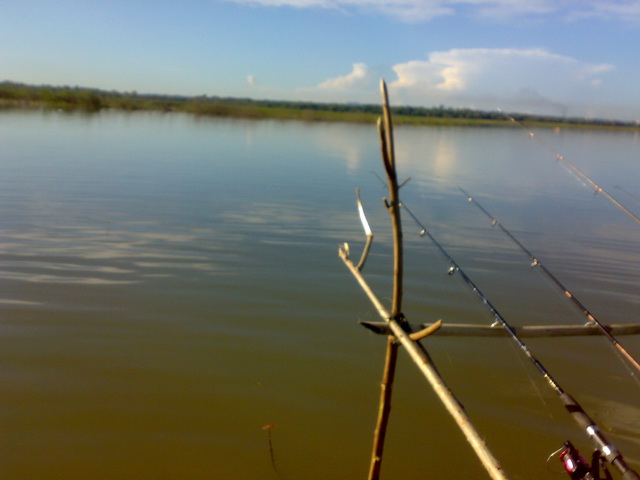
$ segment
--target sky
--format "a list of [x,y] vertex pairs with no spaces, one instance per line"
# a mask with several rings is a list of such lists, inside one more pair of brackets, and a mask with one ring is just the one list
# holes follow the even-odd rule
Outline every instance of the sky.
[[545,114],[635,120],[640,119],[640,0],[152,0],[0,0],[0,79],[38,85],[79,86],[130,92],[326,102],[379,103],[379,79],[385,78],[393,105],[437,106]]

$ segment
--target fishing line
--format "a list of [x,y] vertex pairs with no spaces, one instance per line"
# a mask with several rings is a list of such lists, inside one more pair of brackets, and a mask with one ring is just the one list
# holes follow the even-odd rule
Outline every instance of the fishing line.
[[[535,394],[537,395],[541,402],[545,406],[546,410],[552,420],[554,416],[545,399],[543,394],[538,385],[533,378],[529,372],[527,368],[525,368],[523,360],[520,356],[517,356],[519,362],[527,376]],[[387,187],[385,183],[378,173],[371,169],[371,173],[375,175],[381,183],[383,187]],[[402,205],[420,226],[420,222],[418,222],[416,217],[409,210],[404,204]],[[427,233],[427,229],[423,228],[424,234],[421,230],[420,235],[423,236]],[[559,435],[560,430],[558,426],[554,424],[557,432]],[[408,177],[403,183],[403,185],[409,181],[411,177]]]
[[613,188],[617,188],[618,189],[637,202],[640,203],[640,197],[629,192],[621,187],[617,185]]
[[594,189],[594,194],[601,194],[633,220],[640,225],[640,218],[633,213],[585,173],[574,164],[552,148],[552,147],[536,135],[533,131],[529,130],[520,122],[499,108],[498,111],[528,134],[529,137],[534,139],[555,156],[556,160],[564,166],[579,179],[585,182],[589,186]]
[[587,320],[587,325],[596,325],[618,354],[626,359],[628,363],[623,362],[629,372],[636,382],[640,385],[640,381],[634,372],[628,366],[633,366],[636,370],[636,372],[640,372],[640,364],[620,343],[610,332],[607,326],[598,320],[589,310],[552,272],[505,227],[488,211],[474,198],[467,192],[462,187],[458,186],[459,190],[467,197],[468,202],[473,204],[490,219],[492,226],[496,226],[516,244],[530,259],[532,268],[536,268],[543,272],[562,293],[564,297],[568,299]]
[[546,464],[548,471],[556,475],[560,475],[564,473],[565,473],[563,469],[558,467],[557,472],[555,469],[551,468],[550,462],[552,458],[561,453],[566,448],[563,444],[563,446],[553,452],[547,457]]
[[387,184],[377,172],[373,170],[369,171],[378,178],[378,179],[381,183],[383,188],[386,188],[387,186]]
[[564,391],[552,375],[534,355],[520,338],[515,330],[499,312],[496,308],[461,268],[444,248],[404,203],[400,203],[401,207],[405,209],[420,229],[420,236],[427,236],[449,262],[450,266],[448,275],[458,275],[472,290],[491,313],[495,320],[493,326],[502,326],[512,339],[547,381],[549,385],[559,396],[566,409],[572,416],[579,426],[583,428],[596,445],[596,449],[600,451],[610,463],[618,469],[626,480],[640,480],[640,476],[628,466],[621,453],[604,437],[599,428],[574,398]]

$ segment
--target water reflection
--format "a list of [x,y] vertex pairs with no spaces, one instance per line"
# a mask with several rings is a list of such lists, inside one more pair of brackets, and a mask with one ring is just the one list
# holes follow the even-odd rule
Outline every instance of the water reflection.
[[[272,474],[263,425],[272,424],[278,466],[287,478],[357,478],[366,472],[385,342],[360,330],[356,320],[375,318],[375,313],[337,257],[337,246],[347,240],[358,253],[364,241],[353,192],[359,186],[375,239],[365,274],[385,302],[390,295],[390,222],[380,199],[385,193],[371,170],[381,172],[376,126],[362,126],[202,119],[181,115],[123,115],[107,113],[89,117],[0,112],[0,311],[0,409],[3,413],[0,472],[7,478],[108,478],[265,478]],[[527,259],[462,196],[454,184],[462,184],[532,251],[604,321],[635,322],[640,303],[637,254],[640,229],[584,189],[520,131],[399,127],[396,141],[400,177],[414,177],[402,190],[402,198],[514,325],[582,322],[580,315],[528,264]],[[427,341],[430,352],[513,477],[553,478],[543,460],[569,438],[582,448],[591,448],[509,341],[434,338]],[[629,459],[639,463],[637,387],[603,338],[536,341],[529,346],[574,395],[585,401]],[[438,479],[451,477],[451,452],[456,451],[460,478],[485,478],[448,418],[409,362],[401,358],[386,469],[390,477],[424,471],[424,459],[414,451],[429,452],[429,469]],[[410,320],[488,324],[492,320],[458,278],[446,275],[448,263],[406,218],[406,313]],[[633,134],[560,132],[549,139],[595,178],[640,192]],[[624,338],[627,349],[640,353],[640,340]]]
[[400,129],[397,145],[397,156],[403,164],[403,168],[408,172],[418,172],[422,174],[416,177],[423,182],[431,178],[442,181],[451,177],[452,172],[459,168],[458,164],[460,153],[453,132],[449,129],[434,128],[436,129],[412,128],[410,129]]

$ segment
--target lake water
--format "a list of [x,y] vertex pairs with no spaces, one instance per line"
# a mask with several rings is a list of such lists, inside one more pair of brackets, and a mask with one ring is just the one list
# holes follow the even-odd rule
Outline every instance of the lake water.
[[[355,203],[355,189],[359,187],[376,238],[364,275],[386,303],[391,293],[390,221],[382,205],[381,163],[375,126],[197,118],[175,114],[77,114],[0,112],[0,477],[10,479],[357,479],[367,475],[386,342],[357,324],[379,318],[336,253],[345,240],[358,257],[364,238]],[[458,191],[458,183],[504,224],[604,323],[637,323],[640,306],[640,226],[556,162],[552,151],[560,152],[638,214],[640,207],[640,136],[632,133],[539,130],[534,140],[517,128],[493,129],[402,127],[395,132],[399,175],[413,178],[401,191],[404,201],[513,325],[583,324],[583,318],[515,245]],[[423,343],[511,478],[559,478],[560,462],[546,458],[569,438],[588,456],[591,445],[535,369],[509,339],[435,337]],[[487,478],[469,447],[409,358],[401,351],[383,470],[384,479]],[[635,467],[640,467],[640,384],[604,338],[524,340],[566,391],[574,395]],[[411,322],[491,323],[493,318],[459,278],[447,275],[448,263],[405,213],[406,267],[404,312]],[[623,346],[640,357],[640,337],[619,337]],[[270,462],[269,431],[277,472]]]

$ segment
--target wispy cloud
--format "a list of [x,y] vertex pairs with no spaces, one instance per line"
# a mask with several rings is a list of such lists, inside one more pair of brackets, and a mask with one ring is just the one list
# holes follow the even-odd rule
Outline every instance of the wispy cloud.
[[584,7],[572,12],[572,17],[576,19],[585,18],[616,19],[628,22],[640,22],[640,1],[636,0],[592,0],[585,3]]
[[402,21],[414,23],[430,21],[435,18],[449,15],[464,14],[497,20],[534,15],[553,15],[568,19],[591,17],[610,18],[614,17],[629,21],[640,21],[640,2],[635,0],[459,0],[225,0],[237,3],[257,6],[332,9],[347,12],[372,12],[394,17]]
[[469,0],[456,1],[446,0],[225,0],[237,3],[250,5],[270,7],[316,8],[325,9],[331,9],[346,12],[372,12],[392,16],[404,21],[412,22],[427,21],[440,16],[454,14],[455,10],[451,5],[458,3],[468,3]]

